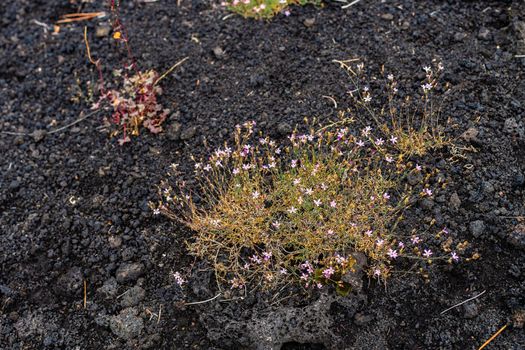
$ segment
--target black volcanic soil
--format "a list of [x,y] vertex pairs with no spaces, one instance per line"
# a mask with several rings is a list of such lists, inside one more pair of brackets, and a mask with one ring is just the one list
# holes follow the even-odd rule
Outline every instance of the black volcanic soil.
[[[456,238],[472,241],[482,256],[476,261],[431,269],[430,282],[413,275],[391,279],[386,286],[365,282],[364,297],[354,312],[335,306],[332,311],[338,321],[334,331],[348,349],[476,349],[505,323],[510,325],[486,349],[525,349],[525,334],[519,321],[525,309],[525,229],[518,220],[525,215],[525,57],[525,8],[524,1],[451,1],[433,0],[363,1],[345,10],[332,1],[323,8],[293,8],[291,17],[278,16],[271,22],[258,22],[234,16],[224,19],[226,13],[212,1],[192,0],[151,2],[123,1],[121,18],[127,26],[134,54],[141,69],[154,68],[162,72],[184,57],[190,58],[162,82],[165,93],[159,101],[173,112],[162,135],[144,133],[122,148],[101,129],[101,113],[57,133],[48,133],[81,117],[92,105],[87,87],[97,83],[97,73],[87,60],[82,35],[84,23],[88,26],[93,57],[102,59],[106,79],[111,82],[110,71],[122,65],[122,51],[115,46],[110,34],[95,36],[95,31],[107,25],[107,18],[62,26],[56,36],[37,23],[51,25],[62,15],[75,12],[108,11],[106,0],[78,6],[81,1],[51,0],[6,0],[0,6],[0,349],[240,349],[236,339],[218,341],[210,338],[202,317],[221,310],[219,301],[181,308],[180,303],[210,298],[216,294],[212,279],[192,280],[181,290],[175,283],[173,272],[188,273],[195,260],[185,254],[184,242],[192,233],[163,217],[153,215],[146,203],[157,200],[157,187],[171,163],[188,164],[188,155],[207,151],[204,143],[220,145],[237,123],[256,119],[260,131],[282,138],[278,131],[301,122],[307,116],[327,120],[336,114],[333,103],[322,96],[332,96],[344,107],[349,81],[333,59],[360,58],[372,78],[383,65],[399,79],[401,85],[417,88],[424,75],[420,67],[441,61],[446,69],[442,81],[452,86],[443,106],[448,131],[456,138],[472,127],[478,136],[457,141],[466,149],[465,158],[453,163],[439,159],[451,153],[438,154],[433,161],[449,179],[449,186],[438,194],[431,206],[416,209],[423,216],[439,217]],[[329,344],[300,344],[302,339],[294,339],[282,349],[329,349]],[[442,310],[486,290],[478,299],[440,315]],[[249,314],[251,305],[240,302],[236,309]],[[84,309],[83,281],[86,281],[87,301]]]

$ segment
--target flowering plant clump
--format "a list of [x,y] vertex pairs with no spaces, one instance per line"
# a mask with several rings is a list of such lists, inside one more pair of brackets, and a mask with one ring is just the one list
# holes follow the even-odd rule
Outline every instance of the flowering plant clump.
[[305,5],[309,4],[320,5],[322,1],[318,0],[227,0],[220,3],[229,10],[239,14],[245,17],[251,17],[259,19],[270,18],[279,13],[285,14],[286,16],[290,15],[289,5]]
[[438,83],[439,77],[444,68],[440,62],[434,69],[428,66],[423,67],[425,74],[425,79],[420,85],[420,98],[414,101],[408,94],[400,92],[398,83],[392,74],[387,75],[382,71],[386,82],[383,86],[382,96],[387,96],[387,101],[379,101],[382,106],[378,112],[373,106],[377,99],[371,89],[366,83],[363,64],[358,64],[354,67],[349,66],[345,61],[334,61],[341,65],[347,72],[352,84],[348,93],[353,100],[352,114],[366,116],[372,119],[382,133],[396,140],[396,147],[399,151],[408,156],[423,156],[429,151],[442,148],[450,143],[443,131],[439,121],[440,109],[436,107],[432,95],[435,89],[439,87]]
[[99,76],[100,99],[91,107],[98,110],[103,102],[108,102],[113,112],[111,117],[105,117],[105,123],[110,126],[115,126],[115,130],[111,131],[111,136],[120,136],[119,142],[120,146],[131,141],[130,135],[137,136],[141,127],[145,127],[151,132],[156,134],[162,131],[161,125],[168,116],[169,110],[163,108],[157,101],[157,97],[162,94],[162,89],[156,84],[184,60],[176,64],[160,77],[156,71],[152,70],[142,72],[138,68],[130,46],[127,32],[119,17],[120,1],[109,0],[112,15],[113,33],[112,37],[117,43],[121,43],[126,48],[127,61],[124,65],[125,69],[113,70],[114,77],[123,77],[123,82],[118,88],[106,90],[103,76],[101,59],[95,61],[92,57],[87,37],[87,28],[84,29],[84,38],[89,61],[96,66]]
[[[112,136],[120,135],[119,144],[123,144],[130,141],[130,136],[138,136],[140,127],[145,127],[151,132],[156,134],[162,131],[161,125],[168,116],[169,110],[163,108],[157,101],[157,96],[163,93],[160,86],[156,85],[159,75],[153,70],[145,72],[138,72],[131,76],[125,75],[123,79],[123,85],[121,89],[117,90],[108,90],[101,96],[101,100],[93,107],[97,109],[101,101],[107,100],[112,108],[113,112],[110,118],[106,118],[106,124],[116,126],[116,130],[112,131]],[[122,70],[118,70],[113,73],[119,78],[122,74]]]
[[[426,276],[423,267],[439,259],[449,263],[478,258],[478,253],[466,258],[468,242],[457,242],[446,227],[436,227],[434,220],[412,230],[399,228],[408,209],[416,203],[431,199],[445,186],[435,167],[425,165],[423,157],[427,152],[443,147],[448,141],[439,127],[429,96],[437,84],[431,68],[425,67],[426,77],[421,96],[422,108],[405,118],[400,111],[407,108],[396,106],[397,82],[388,75],[389,107],[375,113],[372,89],[358,84],[357,73],[343,62],[339,62],[351,73],[353,107],[338,114],[338,119],[324,126],[311,123],[307,132],[294,131],[285,142],[280,143],[255,131],[255,121],[237,125],[233,144],[225,144],[205,159],[195,159],[195,173],[188,186],[174,164],[172,174],[174,181],[165,181],[160,188],[163,199],[158,205],[152,205],[155,214],[163,213],[182,222],[196,232],[196,237],[189,245],[189,252],[212,263],[218,280],[235,288],[254,286],[272,287],[299,280],[305,287],[333,285],[340,294],[348,294],[350,287],[344,276],[358,268],[353,254],[360,253],[367,257],[366,271],[370,277],[384,280],[394,272],[397,266],[411,261],[419,266],[422,275]],[[356,122],[357,116],[366,116],[368,121],[361,125]],[[362,73],[363,65],[354,68]]]

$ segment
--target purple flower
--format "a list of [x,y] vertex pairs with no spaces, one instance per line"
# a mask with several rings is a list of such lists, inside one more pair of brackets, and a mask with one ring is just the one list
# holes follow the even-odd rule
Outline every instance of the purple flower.
[[459,260],[459,256],[455,253],[457,252],[452,252],[451,255],[452,260],[455,260],[453,261],[458,262]]
[[253,255],[249,258],[253,263],[257,264],[261,264],[262,262],[262,261],[258,256],[254,254],[255,255]]
[[324,277],[328,279],[334,274],[335,270],[334,271],[333,267],[328,267],[330,268],[324,269],[322,273]]
[[185,282],[186,284],[186,279],[185,281],[180,273],[181,272],[175,272],[173,275],[177,284],[180,286],[182,286]]
[[423,194],[428,196],[432,196],[433,193],[431,189],[427,188],[426,187],[423,191]]
[[390,249],[389,250],[387,254],[391,259],[394,259],[398,257],[398,254],[396,250]]
[[263,259],[266,261],[270,260],[272,256],[272,252],[263,252]]
[[414,244],[414,245],[419,243],[420,241],[421,243],[421,239],[417,236],[413,236],[411,239],[412,244]]
[[423,256],[427,258],[431,258],[429,257],[432,256],[433,252],[429,249],[424,249],[424,251]]

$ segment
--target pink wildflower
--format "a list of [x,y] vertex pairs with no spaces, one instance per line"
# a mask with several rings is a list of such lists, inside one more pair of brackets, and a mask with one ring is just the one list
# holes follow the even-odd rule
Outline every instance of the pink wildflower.
[[423,191],[424,195],[431,196],[432,196],[433,193],[431,189],[427,188],[426,187]]
[[394,259],[398,257],[398,254],[396,250],[390,249],[389,250],[387,254],[391,259]]
[[328,279],[334,274],[335,270],[330,266],[329,268],[325,269],[324,269],[322,273],[324,277]]
[[263,259],[266,261],[270,260],[272,256],[272,252],[263,252]]
[[424,251],[423,256],[427,258],[431,258],[429,257],[432,256],[433,253],[432,252],[430,249],[424,249]]

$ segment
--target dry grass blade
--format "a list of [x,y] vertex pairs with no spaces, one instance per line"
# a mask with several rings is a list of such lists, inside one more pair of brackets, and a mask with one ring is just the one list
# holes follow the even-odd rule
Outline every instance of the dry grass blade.
[[60,24],[76,22],[80,21],[89,20],[96,18],[101,18],[106,16],[106,12],[93,12],[91,13],[76,13],[68,14],[61,16],[61,19],[56,22],[56,24]]
[[478,350],[482,350],[484,348],[489,344],[498,336],[507,328],[508,324],[505,324],[504,326],[500,328],[497,332],[488,339]]
[[442,315],[447,312],[470,301],[474,300],[478,298],[483,295],[486,291],[485,289],[484,291],[476,295],[475,296],[463,301],[448,308],[440,313],[440,315]]

